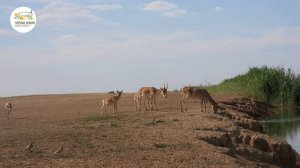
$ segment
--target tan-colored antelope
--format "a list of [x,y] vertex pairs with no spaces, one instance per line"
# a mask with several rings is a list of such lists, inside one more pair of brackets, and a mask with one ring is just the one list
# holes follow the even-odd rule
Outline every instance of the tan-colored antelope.
[[167,98],[167,95],[168,83],[166,87],[164,83],[164,87],[158,89],[154,87],[141,87],[138,91],[137,93],[138,101],[136,101],[137,105],[137,108],[140,112],[141,110],[141,102],[143,97],[144,99],[145,110],[148,111],[145,101],[148,100],[148,102],[150,110],[154,110],[153,109],[157,110],[156,101],[156,95],[160,94],[164,97]]
[[[134,99],[136,107],[136,111],[138,111],[139,107],[139,102],[143,100],[140,100],[143,98],[138,94],[140,93],[136,93],[135,95],[134,93]],[[149,105],[150,102],[150,98],[151,97],[147,96],[142,97],[144,98],[144,106],[146,110],[148,110],[146,106],[145,100],[146,102],[146,99]]]
[[10,111],[11,112],[13,107],[11,102],[7,102],[4,107],[5,107],[5,111],[7,112],[7,117],[8,119],[10,115]]
[[185,101],[190,98],[195,99],[200,99],[201,103],[200,101],[201,107],[201,111],[203,111],[203,104],[206,112],[206,101],[210,102],[212,106],[213,111],[216,113],[219,108],[224,110],[224,108],[220,107],[213,99],[206,89],[202,89],[195,87],[183,87],[181,91],[181,93],[183,96],[184,97],[180,100],[181,110],[183,113],[184,111],[182,107],[182,103],[185,107],[185,111],[187,111],[187,107]]
[[116,93],[114,91],[109,91],[108,93],[112,94]]
[[136,94],[135,92],[134,96],[134,100],[136,107],[136,112],[138,109],[138,105],[137,105],[140,100],[139,101],[140,97],[137,92]]
[[111,96],[113,97],[106,98],[102,100],[103,106],[102,104],[101,116],[104,110],[105,113],[107,109],[107,108],[109,105],[113,105],[113,114],[114,116],[117,111],[117,104],[123,92],[124,91],[117,91],[117,95],[115,96]]

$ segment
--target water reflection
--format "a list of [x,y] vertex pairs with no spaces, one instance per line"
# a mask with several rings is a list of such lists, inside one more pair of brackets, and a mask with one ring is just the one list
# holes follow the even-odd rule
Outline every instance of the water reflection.
[[300,153],[300,110],[295,110],[280,109],[276,110],[273,116],[266,120],[262,121],[264,125],[266,133],[274,136],[278,136],[283,138],[287,140],[289,144],[291,144],[294,149],[299,153]]

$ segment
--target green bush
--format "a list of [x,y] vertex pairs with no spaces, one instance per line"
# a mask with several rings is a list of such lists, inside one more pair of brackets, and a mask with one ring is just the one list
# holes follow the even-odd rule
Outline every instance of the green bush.
[[204,87],[211,92],[225,94],[235,94],[253,97],[254,98],[268,102],[279,102],[283,105],[291,104],[300,105],[300,76],[293,72],[289,67],[288,71],[281,67],[270,67],[264,66],[259,68],[257,67],[250,68],[246,74],[242,74],[230,79],[227,79],[217,85],[209,86]]

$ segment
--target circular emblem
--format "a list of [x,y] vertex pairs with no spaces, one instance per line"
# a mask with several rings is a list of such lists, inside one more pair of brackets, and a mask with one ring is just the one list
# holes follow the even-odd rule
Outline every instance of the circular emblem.
[[27,7],[17,7],[11,14],[10,21],[12,28],[18,32],[22,33],[26,33],[30,31],[35,27],[36,23],[36,16],[33,10]]

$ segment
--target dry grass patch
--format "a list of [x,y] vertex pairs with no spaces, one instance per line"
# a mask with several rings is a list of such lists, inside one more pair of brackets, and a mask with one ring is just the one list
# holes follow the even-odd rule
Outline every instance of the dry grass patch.
[[89,116],[84,118],[83,120],[87,122],[92,121],[102,121],[116,119],[116,120],[120,120],[121,118],[117,116],[102,116],[96,115],[98,116]]
[[166,123],[166,121],[161,119],[156,120],[156,118],[152,118],[154,119],[150,122],[145,124],[145,125],[150,126],[154,126],[160,123]]

